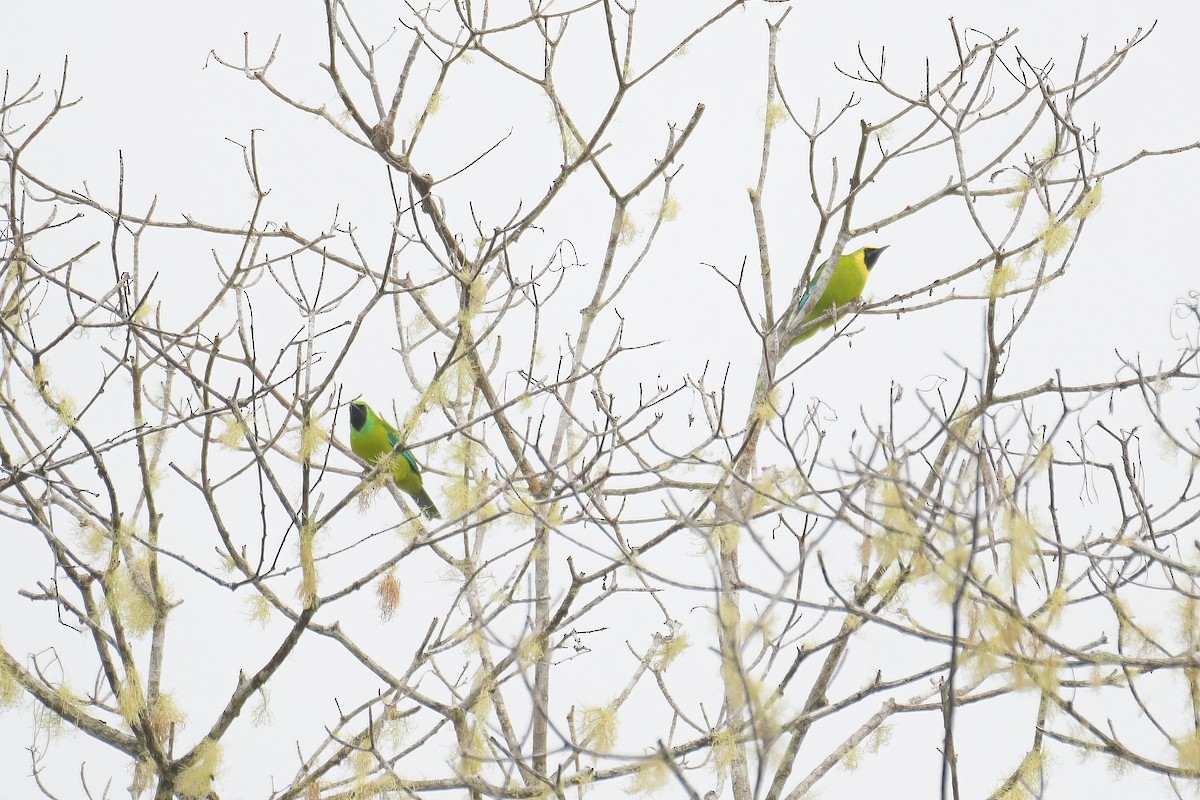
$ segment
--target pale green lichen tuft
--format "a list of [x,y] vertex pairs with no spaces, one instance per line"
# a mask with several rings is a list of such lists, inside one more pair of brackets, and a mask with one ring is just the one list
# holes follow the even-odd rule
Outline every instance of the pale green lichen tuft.
[[611,752],[616,741],[618,724],[618,711],[614,703],[604,706],[593,706],[582,709],[577,718],[579,727],[578,731],[581,738],[581,745],[590,749],[603,753]]
[[786,109],[781,102],[776,101],[771,103],[765,108],[764,117],[764,121],[768,129],[774,128],[786,119],[787,114]]
[[16,705],[22,694],[22,688],[15,673],[8,663],[4,658],[0,658],[0,709],[11,708]]
[[1102,200],[1102,180],[1097,180],[1082,196],[1074,209],[1073,214],[1077,219],[1085,219],[1099,206]]
[[653,667],[657,672],[667,669],[690,645],[689,638],[684,634],[675,634],[663,638],[654,658]]
[[988,282],[988,293],[990,297],[995,298],[1003,294],[1017,277],[1019,273],[1016,267],[1009,263],[1005,263],[994,268]]
[[629,245],[635,241],[640,232],[632,217],[628,212],[624,212],[620,220],[617,240],[619,245],[625,246]]
[[665,221],[673,221],[677,219],[680,209],[680,205],[677,199],[673,196],[668,196],[663,202],[660,209],[661,218]]
[[205,738],[196,748],[192,757],[188,763],[180,772],[175,785],[176,792],[184,797],[199,800],[209,796],[213,781],[221,761],[221,748],[219,742]]
[[670,775],[670,771],[665,761],[659,755],[641,761],[626,788],[627,794],[646,795],[654,795],[664,788]]
[[1068,246],[1071,240],[1071,227],[1064,222],[1051,213],[1038,234],[1043,252],[1048,256],[1053,256]]
[[222,418],[223,429],[217,437],[217,441],[226,448],[232,450],[237,450],[242,442],[246,439],[247,433],[246,427],[237,419],[231,416]]
[[145,699],[138,673],[131,669],[126,675],[125,680],[120,684],[118,694],[118,709],[125,722],[132,727],[138,719],[145,707]]
[[301,428],[300,437],[299,456],[302,462],[309,462],[329,438],[329,432],[321,426],[316,418],[309,418]]
[[301,570],[301,580],[297,590],[297,596],[304,601],[306,607],[310,606],[317,598],[318,576],[315,563],[314,550],[315,529],[309,524],[301,528],[299,539],[299,559]]

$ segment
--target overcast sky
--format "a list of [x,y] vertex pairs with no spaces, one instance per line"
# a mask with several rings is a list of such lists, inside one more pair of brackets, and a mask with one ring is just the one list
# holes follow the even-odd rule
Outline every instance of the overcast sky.
[[[248,34],[253,59],[261,59],[281,36],[274,79],[305,102],[334,104],[336,96],[317,64],[325,59],[323,8],[313,2],[9,2],[0,17],[6,36],[1,63],[13,88],[41,77],[43,90],[55,90],[68,57],[67,97],[79,99],[25,156],[25,167],[62,188],[87,191],[115,206],[118,152],[124,157],[128,209],[144,208],[156,196],[159,219],[185,214],[232,227],[245,223],[251,204],[239,147],[257,130],[264,181],[271,191],[267,218],[312,231],[338,218],[376,226],[386,189],[377,160],[214,60],[209,51],[237,62]],[[744,403],[757,367],[754,335],[727,286],[712,269],[732,275],[757,255],[746,189],[756,181],[764,110],[765,19],[777,19],[788,5],[750,2],[647,83],[619,128],[630,177],[660,153],[668,122],[682,125],[701,102],[706,114],[684,154],[675,191],[681,210],[653,250],[656,267],[641,273],[616,308],[626,318],[626,343],[664,342],[634,360],[649,378],[730,369],[732,393]],[[1017,45],[1031,63],[1054,61],[1066,80],[1087,35],[1089,59],[1098,59],[1141,29],[1158,27],[1121,70],[1076,110],[1077,121],[1100,126],[1101,167],[1146,150],[1199,140],[1200,8],[1189,2],[909,2],[905,3],[796,3],[780,37],[779,73],[793,111],[810,115],[819,98],[826,115],[861,88],[836,72],[834,63],[855,69],[858,47],[875,57],[886,47],[889,76],[916,93],[929,58],[935,76],[954,64],[948,21],[993,35],[1019,27]],[[1073,256],[1069,274],[1051,286],[1021,335],[1009,374],[1015,384],[1045,381],[1057,367],[1069,383],[1110,378],[1116,371],[1115,349],[1153,364],[1178,352],[1171,322],[1175,302],[1197,288],[1194,250],[1200,153],[1144,161],[1106,183],[1103,203]],[[831,429],[843,435],[886,406],[891,383],[925,389],[980,359],[982,306],[953,303],[922,314],[865,317],[852,347],[839,341],[795,380],[799,398],[820,398]],[[471,84],[451,86],[417,165],[436,176],[450,175],[495,141],[511,136],[481,167],[446,185],[460,214],[468,198],[493,224],[512,211],[514,199],[541,190],[548,172],[538,149],[548,123],[544,110],[498,88],[490,71]],[[978,256],[978,237],[969,228],[934,214],[918,215],[861,244],[891,245],[868,285],[867,294],[881,300],[928,282]],[[801,269],[814,228],[805,193],[802,148],[794,131],[780,134],[770,183],[773,254],[781,288],[790,262]],[[151,251],[162,302],[187,307],[193,271],[209,269],[209,244]],[[585,263],[599,261],[608,223],[584,204],[552,216],[546,244],[568,237]],[[639,14],[646,56],[702,14],[679,15],[679,0],[643,0]],[[12,710],[0,718],[0,776],[26,776],[26,719]],[[361,378],[346,390],[402,405],[414,399],[360,354],[345,372]],[[220,787],[223,800],[264,796],[267,788],[251,759],[231,754]],[[1080,781],[1049,796],[1123,797],[1117,780],[1067,764],[1061,767]],[[21,580],[0,568],[0,635],[17,628],[30,605],[14,596]],[[863,215],[904,206],[903,182]],[[886,99],[868,95],[851,119],[887,110]],[[564,91],[584,92],[594,78],[582,64]],[[856,123],[829,153],[852,158]],[[80,795],[66,775],[58,785],[66,798]],[[911,179],[944,183],[950,172]],[[985,792],[995,784],[991,774],[975,788]],[[1146,791],[1166,793],[1165,784],[1150,782]],[[27,784],[12,797],[30,796]]]
[[[159,216],[183,213],[236,225],[248,214],[249,202],[238,147],[257,128],[265,181],[273,193],[268,211],[298,227],[328,224],[336,207],[346,219],[373,203],[381,183],[368,156],[342,145],[318,123],[274,100],[252,82],[213,63],[209,51],[238,60],[245,30],[259,59],[281,35],[276,81],[314,105],[336,99],[315,64],[323,59],[320,5],[262,2],[185,5],[122,3],[119,7],[80,3],[15,3],[4,26],[15,35],[5,63],[14,86],[42,75],[44,88],[56,87],[64,56],[71,58],[66,94],[83,99],[44,135],[25,162],[49,178],[114,201],[118,150],[125,155],[128,201],[134,208],[157,196]],[[1055,61],[1064,72],[1073,66],[1084,34],[1094,58],[1157,20],[1158,29],[1106,86],[1082,104],[1077,116],[1101,126],[1101,162],[1113,163],[1141,149],[1175,145],[1189,139],[1200,123],[1190,86],[1200,56],[1191,45],[1193,14],[1188,3],[1051,3],[960,4],[919,2],[902,4],[796,6],[781,35],[779,61],[786,95],[797,113],[809,114],[819,98],[828,113],[859,87],[835,73],[834,62],[855,68],[858,44],[871,54],[886,46],[889,72],[900,85],[919,87],[926,56],[935,68],[952,63],[948,20],[995,35],[1019,27],[1018,45],[1032,62]],[[699,40],[634,101],[641,138],[621,139],[635,169],[658,150],[666,123],[683,124],[698,101],[708,107],[677,184],[681,217],[664,232],[661,254],[673,267],[653,271],[635,296],[686,289],[711,292],[710,313],[722,316],[723,286],[701,263],[735,272],[752,241],[746,190],[756,177],[762,112],[764,19],[785,7],[754,3],[724,21],[718,34]],[[1106,187],[1102,219],[1080,244],[1077,269],[1050,288],[1051,296],[1021,335],[1036,339],[1064,329],[1079,348],[1067,362],[1043,348],[1030,348],[1030,371],[1104,364],[1112,350],[1172,346],[1167,322],[1172,303],[1192,286],[1182,251],[1197,204],[1190,192],[1173,190],[1194,166],[1192,156],[1143,164]],[[920,218],[887,233],[892,249],[867,289],[876,299],[904,291],[947,271],[956,258],[955,228],[928,229]],[[470,125],[464,148],[522,131],[521,98],[494,92],[483,82],[448,89],[443,126]],[[754,339],[746,324],[719,325],[676,304],[664,310],[671,343],[754,369],[740,354]],[[888,333],[856,340],[864,362],[904,366],[906,349],[946,347],[927,330],[934,315],[877,321]],[[653,52],[659,30],[676,33],[689,21],[650,1],[639,11],[646,52]],[[783,196],[801,150],[795,134],[780,133],[771,190]],[[437,176],[463,166],[460,152],[428,146],[421,166]],[[487,178],[507,171],[515,181],[526,169],[517,145],[502,148]],[[788,244],[805,256],[808,240],[802,234],[790,240],[780,232],[777,261],[786,264]],[[590,258],[588,233],[581,224],[570,233]],[[654,339],[663,335],[634,321],[628,334]],[[487,206],[487,182],[471,198]],[[857,387],[845,399],[862,399]]]

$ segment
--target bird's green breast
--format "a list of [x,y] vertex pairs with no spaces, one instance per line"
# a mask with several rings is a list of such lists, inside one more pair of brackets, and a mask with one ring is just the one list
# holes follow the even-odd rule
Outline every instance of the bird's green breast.
[[[351,430],[351,448],[356,455],[370,462],[374,462],[392,452],[396,441],[387,425],[381,423],[376,417],[371,416],[361,430]],[[413,458],[406,450],[396,454],[392,468],[393,479],[396,484],[407,491],[415,491],[421,488],[419,471]]]
[[812,319],[832,306],[843,306],[858,298],[863,292],[869,274],[861,250],[840,257],[823,294],[805,315],[806,320]]
[[374,419],[369,418],[361,430],[351,430],[351,448],[355,454],[367,461],[374,461],[392,449],[385,428]]

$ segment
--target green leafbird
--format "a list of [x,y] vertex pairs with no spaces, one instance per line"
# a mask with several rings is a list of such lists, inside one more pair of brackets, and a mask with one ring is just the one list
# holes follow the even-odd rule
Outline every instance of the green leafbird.
[[[805,310],[804,323],[812,322],[833,306],[841,308],[858,299],[863,291],[871,270],[887,246],[877,248],[865,247],[840,257],[822,295]],[[805,340],[820,330],[827,328],[833,324],[833,319],[828,317],[821,323],[807,330],[792,341],[793,345]],[[815,275],[798,303],[798,308],[803,306],[816,286],[824,267],[823,265]]]
[[[351,429],[350,438],[352,451],[361,458],[372,463],[391,454],[400,440],[398,432],[389,423],[378,417],[367,403],[357,400],[350,403],[349,413]],[[437,518],[442,515],[424,488],[419,466],[409,449],[401,449],[395,459],[391,474],[396,485],[412,497],[427,518]]]

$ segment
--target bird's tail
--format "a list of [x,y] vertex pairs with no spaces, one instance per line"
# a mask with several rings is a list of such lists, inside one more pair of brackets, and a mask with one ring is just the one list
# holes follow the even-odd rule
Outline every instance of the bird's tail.
[[412,496],[424,515],[429,519],[440,518],[441,514],[428,493],[423,488]]

